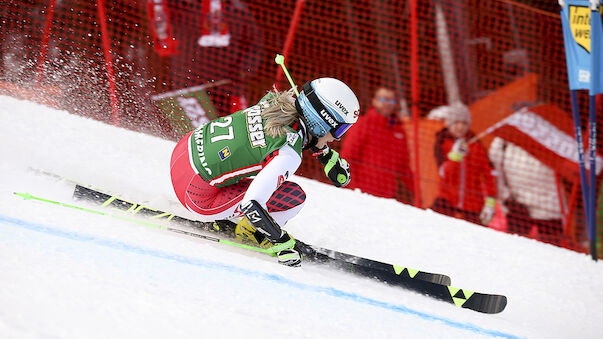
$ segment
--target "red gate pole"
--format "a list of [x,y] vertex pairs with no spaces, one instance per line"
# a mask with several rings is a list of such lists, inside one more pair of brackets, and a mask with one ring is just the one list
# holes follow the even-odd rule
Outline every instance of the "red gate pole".
[[411,54],[410,59],[411,93],[411,110],[413,125],[414,143],[413,141],[414,163],[414,203],[415,207],[421,208],[421,206],[420,170],[419,133],[419,108],[418,106],[419,100],[418,53],[418,7],[417,0],[410,0],[410,36]]
[[[282,54],[286,61],[288,56],[298,24],[300,20],[301,15],[301,11],[305,0],[297,0],[292,20],[291,21],[288,32],[283,49]],[[281,66],[277,66],[277,70],[275,82],[274,86],[278,89],[280,81],[281,81],[284,73]]]
[[55,8],[56,0],[50,0],[49,2],[46,23],[44,29],[42,38],[40,56],[38,62],[36,78],[36,82],[39,84],[41,80],[42,76],[44,72],[44,65],[46,58],[48,47],[48,43],[50,35]]
[[110,100],[112,112],[112,121],[115,126],[119,126],[118,117],[118,107],[119,107],[117,99],[116,88],[114,74],[111,56],[111,47],[106,19],[106,15],[104,3],[104,0],[98,0],[97,3],[98,15],[101,28],[101,35],[108,80],[109,84]]

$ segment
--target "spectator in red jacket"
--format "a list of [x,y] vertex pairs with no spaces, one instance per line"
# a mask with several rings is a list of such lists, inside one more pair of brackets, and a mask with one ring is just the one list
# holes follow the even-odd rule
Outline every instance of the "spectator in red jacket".
[[377,89],[372,100],[372,105],[364,116],[360,117],[354,128],[348,132],[342,142],[341,156],[347,159],[353,171],[353,179],[350,183],[350,188],[358,188],[362,191],[379,197],[394,198],[406,203],[412,203],[414,189],[406,136],[402,121],[396,111],[396,100],[394,90],[382,87]]
[[468,142],[476,135],[470,130],[471,118],[470,110],[464,105],[459,103],[438,108],[439,112],[443,111],[446,126],[436,134],[436,141],[434,147],[435,156],[440,178],[438,195],[430,208],[435,211],[450,216],[459,216],[468,221],[485,225],[489,224],[494,215],[496,200],[496,184],[494,176],[494,168],[487,155],[486,149],[479,140]]

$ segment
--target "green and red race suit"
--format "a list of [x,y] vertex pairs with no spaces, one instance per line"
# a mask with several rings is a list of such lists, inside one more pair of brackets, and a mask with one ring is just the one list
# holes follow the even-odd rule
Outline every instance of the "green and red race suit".
[[288,127],[288,131],[285,135],[277,137],[269,137],[264,131],[265,122],[261,116],[261,109],[269,104],[269,100],[275,94],[269,93],[254,106],[217,119],[200,126],[193,131],[189,141],[192,165],[199,175],[212,186],[221,187],[235,183],[245,178],[257,175],[264,166],[269,157],[277,156],[284,146],[288,146],[295,152],[291,152],[287,147],[287,153],[296,153],[299,158],[292,162],[297,163],[292,173],[292,166],[285,166],[287,176],[293,173],[301,163],[301,155],[303,143],[303,136],[292,128]]

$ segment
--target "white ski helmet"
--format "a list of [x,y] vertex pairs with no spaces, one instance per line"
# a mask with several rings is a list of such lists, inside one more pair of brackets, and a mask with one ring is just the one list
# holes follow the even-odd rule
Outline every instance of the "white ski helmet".
[[339,80],[334,78],[320,78],[308,82],[304,84],[301,92],[296,100],[296,107],[303,115],[308,125],[308,129],[310,134],[316,137],[323,137],[330,131],[335,138],[339,139],[358,119],[360,109],[358,100],[353,92],[346,84]]

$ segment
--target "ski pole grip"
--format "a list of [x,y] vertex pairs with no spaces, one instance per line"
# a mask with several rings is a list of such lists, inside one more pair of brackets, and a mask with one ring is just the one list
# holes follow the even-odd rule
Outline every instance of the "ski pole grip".
[[276,64],[280,65],[284,72],[296,95],[297,96],[299,96],[299,93],[287,69],[284,63],[284,56],[279,54],[277,54],[274,59]]

